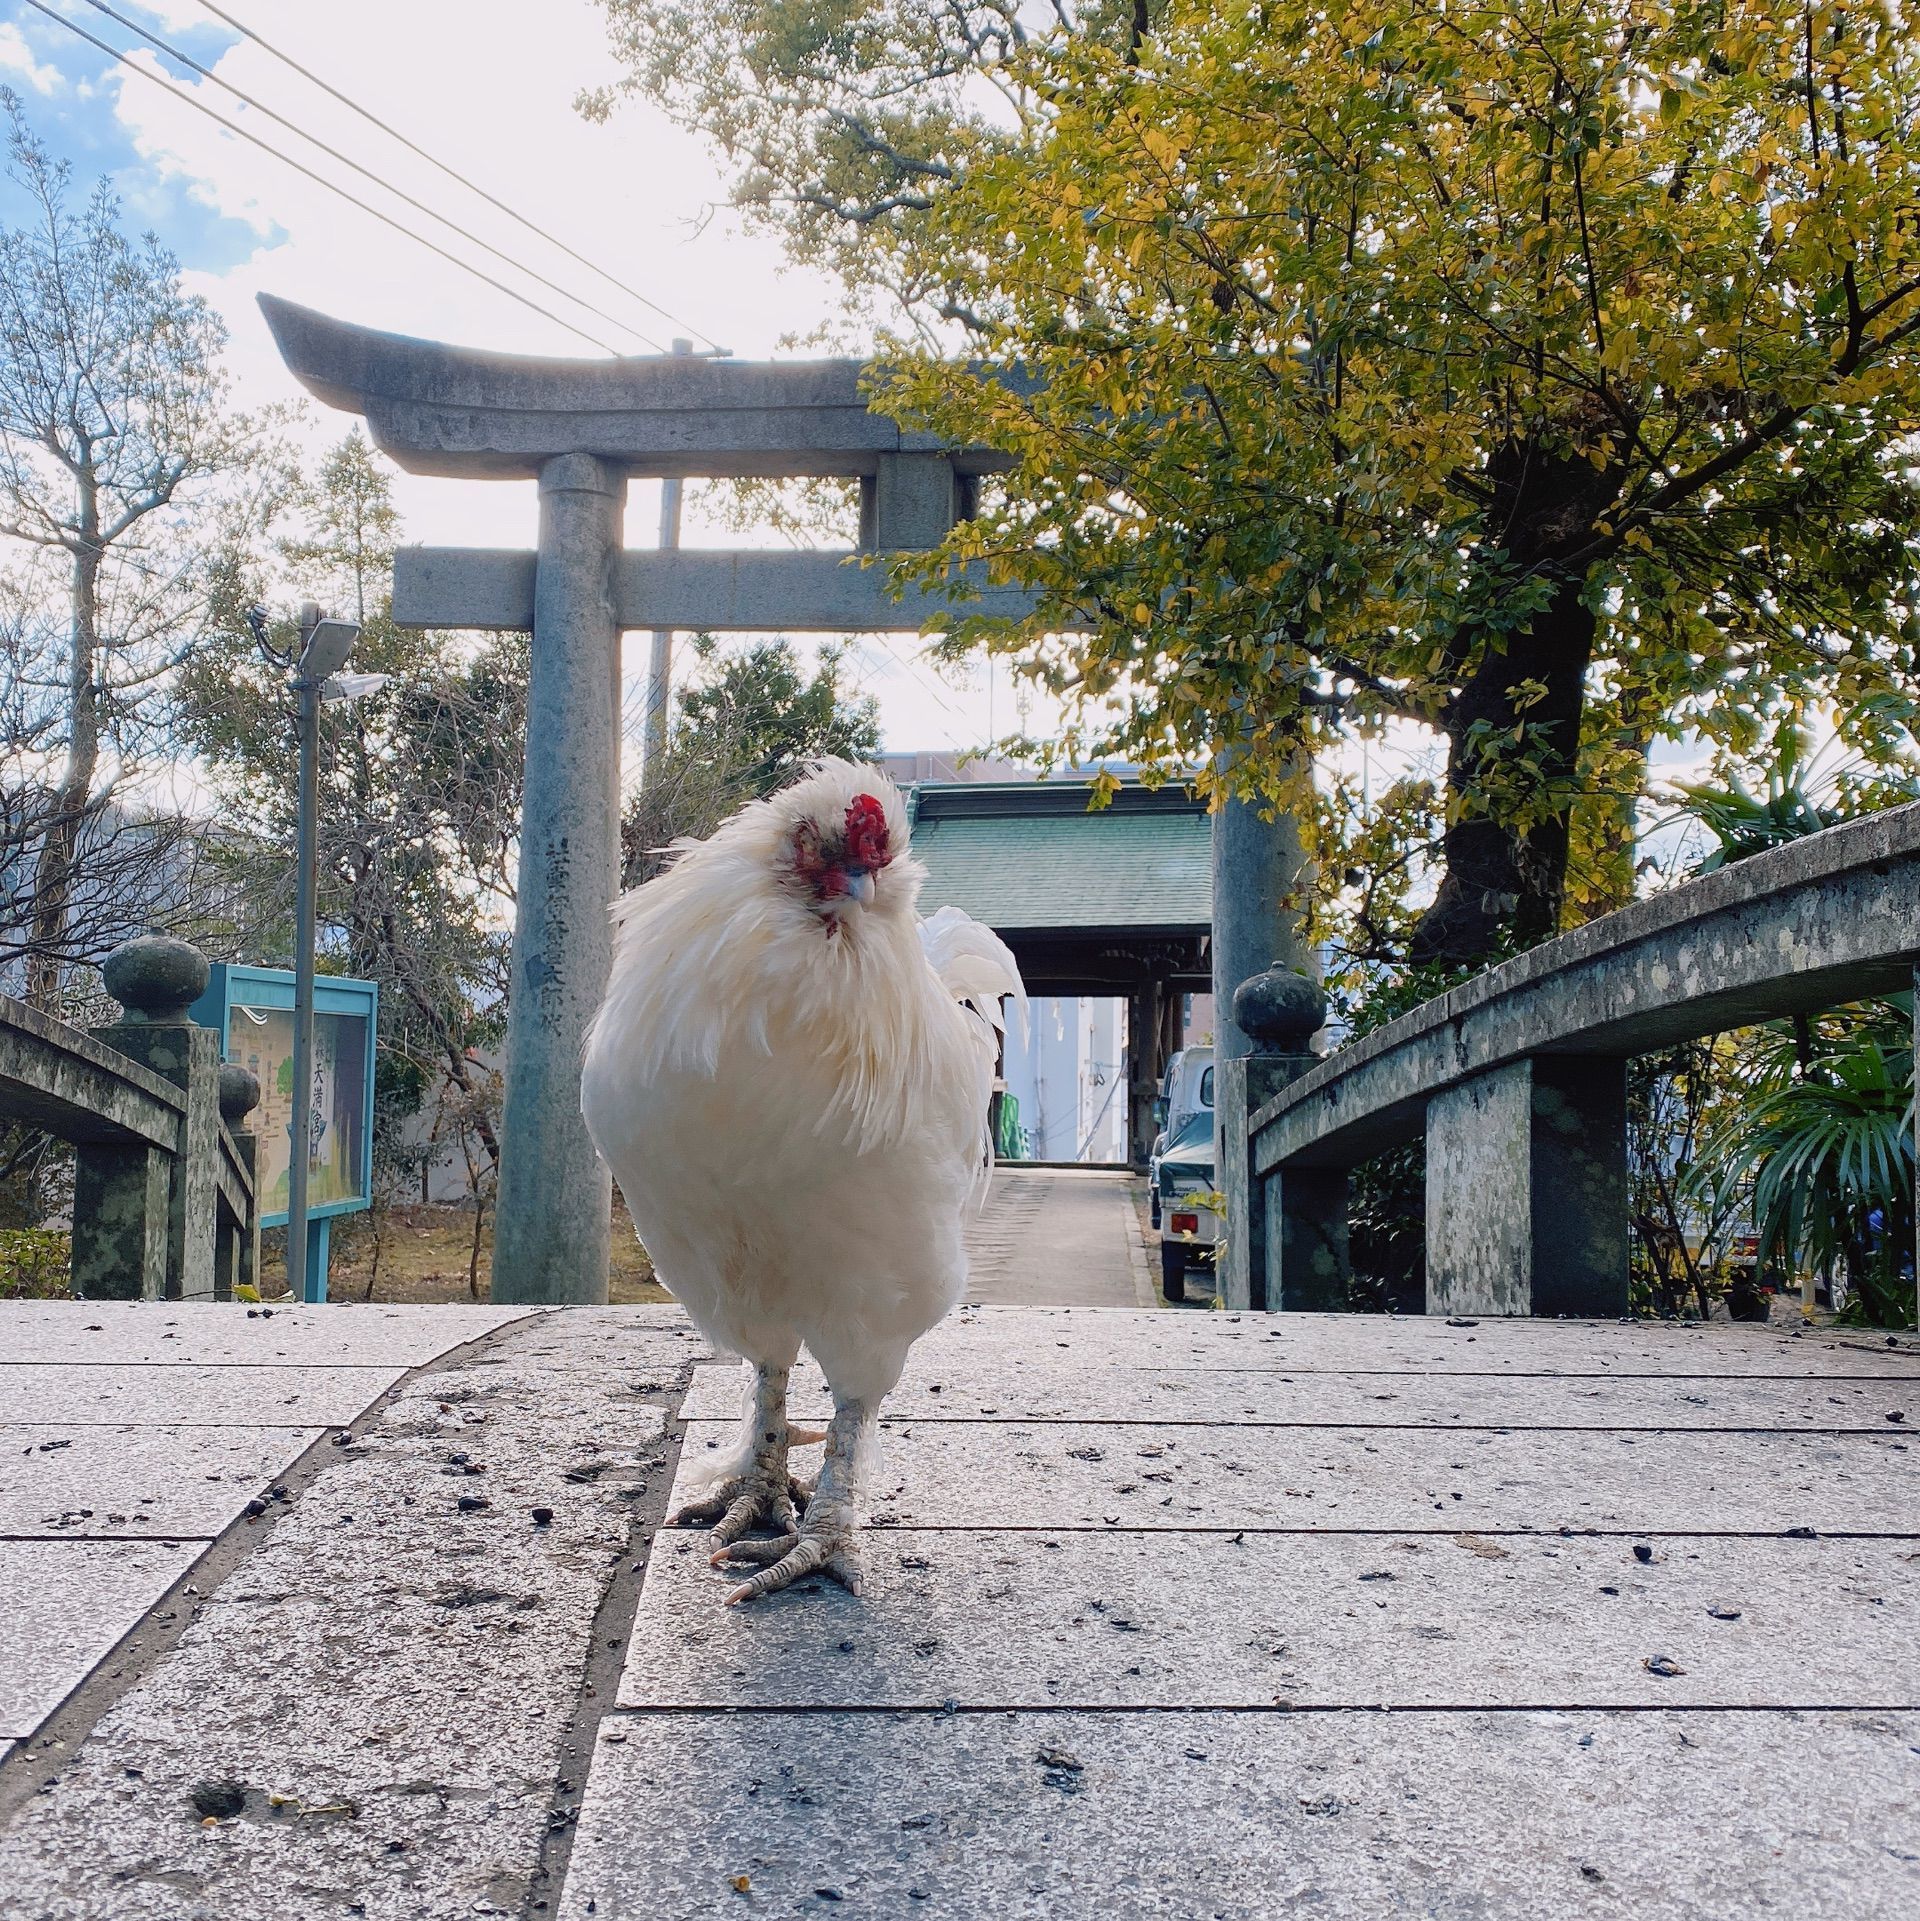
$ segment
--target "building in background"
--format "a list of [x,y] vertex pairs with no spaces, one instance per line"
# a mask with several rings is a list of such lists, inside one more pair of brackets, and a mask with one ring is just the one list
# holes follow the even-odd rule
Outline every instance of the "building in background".
[[[1106,807],[1091,812],[1086,777],[924,780],[908,788],[915,856],[929,869],[921,911],[955,904],[1007,940],[1033,998],[1032,1033],[1009,1041],[1005,1078],[1030,1159],[1131,1161],[1144,1167],[1155,1129],[1151,1111],[1166,1057],[1189,1040],[1189,1006],[1210,990],[1211,826],[1204,802],[1177,783],[1153,789],[1125,780]],[[896,756],[904,764],[938,757]]]
[[969,757],[958,751],[931,750],[914,752],[891,752],[878,755],[876,763],[902,790],[929,784],[1031,784],[1041,778],[1035,770],[1014,762],[983,756]]
[[1004,1054],[1005,1091],[1014,1103],[1024,1160],[1123,1164],[1128,1158],[1127,1042],[1124,1001],[1113,997],[1038,995],[1031,1000],[1026,1033],[1009,1031]]

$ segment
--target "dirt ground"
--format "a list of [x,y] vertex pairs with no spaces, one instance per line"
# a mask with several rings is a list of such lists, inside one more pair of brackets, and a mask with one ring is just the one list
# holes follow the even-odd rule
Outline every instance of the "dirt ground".
[[[407,1303],[486,1301],[492,1245],[491,1217],[483,1229],[477,1271],[477,1294],[469,1290],[469,1265],[473,1249],[473,1215],[466,1207],[416,1205],[387,1209],[379,1223],[377,1267],[374,1231],[366,1215],[337,1220],[332,1235],[329,1293],[332,1300]],[[665,1302],[671,1298],[656,1282],[624,1208],[616,1196],[612,1240],[611,1302],[622,1305]],[[262,1293],[268,1300],[285,1293],[284,1231],[274,1231],[261,1238]]]

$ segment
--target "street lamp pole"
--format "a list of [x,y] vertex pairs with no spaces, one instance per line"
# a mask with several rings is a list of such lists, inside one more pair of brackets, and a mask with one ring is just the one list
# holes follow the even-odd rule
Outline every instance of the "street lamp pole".
[[298,762],[295,937],[294,1080],[288,1191],[287,1272],[289,1290],[302,1300],[323,1298],[308,1273],[310,1164],[312,1143],[315,955],[317,908],[317,772],[320,708],[327,698],[356,698],[385,681],[385,676],[334,677],[345,666],[361,631],[355,623],[324,618],[316,602],[300,606],[297,647],[290,652],[272,645],[264,610],[251,610],[247,619],[263,652],[276,666],[291,670],[295,695]]

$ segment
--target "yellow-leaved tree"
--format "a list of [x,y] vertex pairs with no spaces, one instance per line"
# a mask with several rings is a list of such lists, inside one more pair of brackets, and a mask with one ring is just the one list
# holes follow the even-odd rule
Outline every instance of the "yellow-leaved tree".
[[861,0],[606,0],[631,83],[714,135],[736,159],[741,197],[866,294],[886,290],[917,324],[892,340],[885,404],[949,437],[1004,447],[1018,464],[948,548],[1040,591],[1031,620],[958,625],[955,640],[1009,653],[1075,704],[1089,746],[1160,764],[1236,749],[1236,780],[1273,783],[1327,736],[1406,715],[1445,735],[1444,874],[1408,942],[1413,959],[1471,960],[1560,925],[1577,816],[1622,818],[1652,740],[1693,729],[1739,752],[1805,705],[1824,705],[1870,760],[1907,751],[1917,710],[1914,433],[1920,421],[1920,42],[1904,5],[1787,5],[1758,0],[1340,0],[903,10]]

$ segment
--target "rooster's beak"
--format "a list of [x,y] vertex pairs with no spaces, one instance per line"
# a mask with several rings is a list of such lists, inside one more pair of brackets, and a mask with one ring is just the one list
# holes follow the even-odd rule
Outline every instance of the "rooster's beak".
[[846,870],[846,899],[863,906],[872,904],[875,896],[875,881],[872,873],[864,869],[850,868]]

